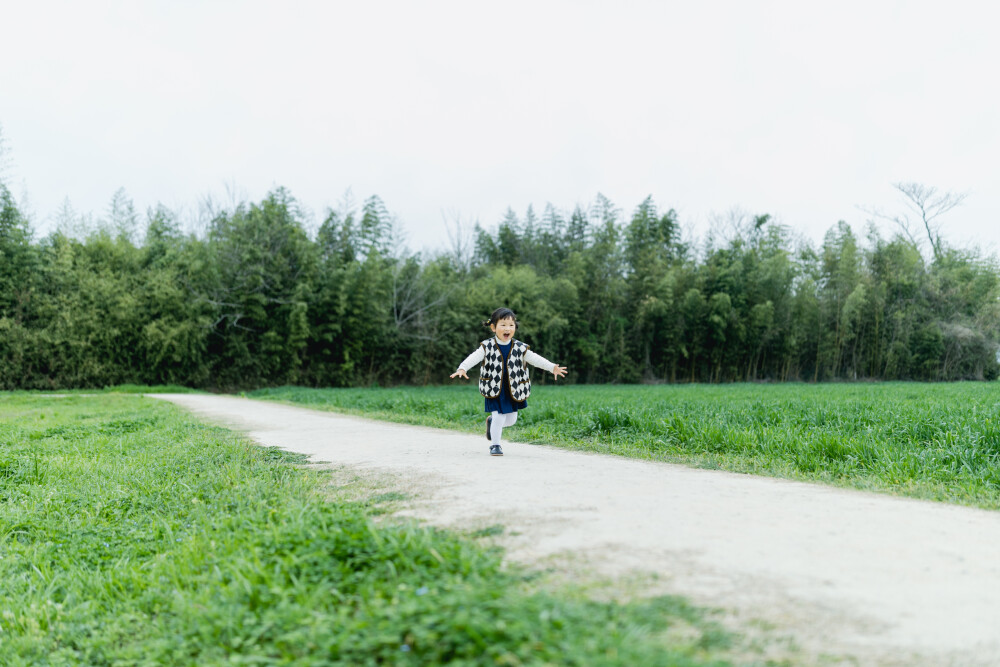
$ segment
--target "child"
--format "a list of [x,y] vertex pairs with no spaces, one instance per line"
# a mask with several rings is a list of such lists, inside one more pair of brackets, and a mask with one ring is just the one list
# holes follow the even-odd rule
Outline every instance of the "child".
[[491,414],[486,421],[486,438],[491,441],[490,452],[491,456],[503,456],[500,444],[503,428],[511,426],[516,422],[518,410],[527,408],[526,400],[530,392],[527,363],[553,373],[556,379],[566,375],[567,369],[557,365],[530,351],[527,345],[513,338],[516,328],[516,316],[509,308],[497,308],[483,325],[488,326],[495,333],[495,337],[482,341],[479,348],[467,357],[450,377],[458,376],[468,379],[467,370],[477,363],[483,362],[480,372],[479,387],[481,393],[485,398],[485,411]]

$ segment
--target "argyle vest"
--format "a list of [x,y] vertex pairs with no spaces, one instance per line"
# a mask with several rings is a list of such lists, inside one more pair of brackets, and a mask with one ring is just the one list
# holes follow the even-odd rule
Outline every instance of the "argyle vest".
[[[487,398],[497,398],[502,390],[504,362],[503,355],[495,338],[491,338],[480,343],[486,353],[480,370],[479,388],[482,395]],[[518,340],[513,340],[510,352],[506,362],[510,393],[514,401],[524,401],[529,396],[531,387],[525,355],[530,347]]]

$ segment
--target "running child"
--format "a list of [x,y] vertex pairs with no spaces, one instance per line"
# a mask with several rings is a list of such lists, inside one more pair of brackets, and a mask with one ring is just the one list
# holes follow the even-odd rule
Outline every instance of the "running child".
[[531,351],[527,345],[513,338],[517,325],[516,315],[509,308],[497,308],[483,324],[494,332],[495,337],[482,341],[479,347],[462,362],[451,378],[460,377],[468,379],[467,371],[474,365],[481,362],[479,385],[480,392],[485,398],[485,412],[491,413],[486,422],[486,438],[492,442],[489,451],[492,456],[502,456],[501,439],[503,428],[511,426],[516,422],[518,410],[526,408],[531,385],[526,365],[530,364],[553,374],[556,379],[566,375],[567,369],[551,362]]

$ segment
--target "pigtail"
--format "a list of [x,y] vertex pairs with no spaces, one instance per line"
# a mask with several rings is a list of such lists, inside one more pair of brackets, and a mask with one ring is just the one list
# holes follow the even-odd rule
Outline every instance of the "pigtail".
[[491,324],[491,323],[490,319],[485,319],[487,320],[482,321],[482,326],[486,328],[489,328]]

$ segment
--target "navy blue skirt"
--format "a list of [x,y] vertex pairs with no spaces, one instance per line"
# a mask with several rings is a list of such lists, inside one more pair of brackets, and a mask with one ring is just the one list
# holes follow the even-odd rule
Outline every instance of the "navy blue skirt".
[[527,401],[514,401],[510,395],[509,391],[505,385],[499,396],[495,398],[485,398],[485,412],[489,413],[498,412],[502,414],[506,414],[516,412],[527,407]]

